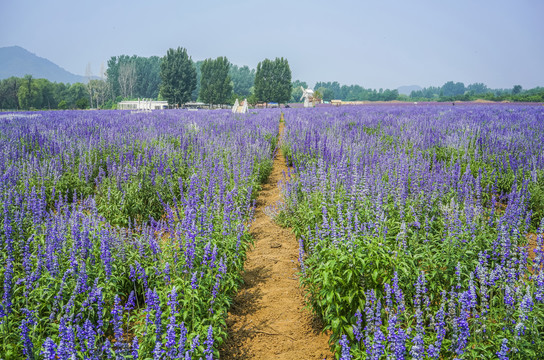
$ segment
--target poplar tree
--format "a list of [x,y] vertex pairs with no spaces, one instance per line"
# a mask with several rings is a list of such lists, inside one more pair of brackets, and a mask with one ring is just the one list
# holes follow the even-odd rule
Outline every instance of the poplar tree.
[[191,99],[191,93],[195,90],[197,80],[195,67],[191,58],[189,57],[185,48],[178,47],[177,49],[170,48],[167,53],[163,58],[160,66],[161,86],[160,92],[162,97],[168,101],[169,105],[176,105],[180,106]]
[[226,57],[219,57],[215,59],[205,59],[201,66],[200,97],[201,101],[211,104],[223,104],[227,102],[231,96],[233,88],[229,74],[229,70],[231,65]]
[[268,59],[264,60],[258,64],[255,77],[255,96],[257,101],[270,102],[285,103],[290,100],[292,88],[291,79],[291,71],[287,59],[281,58],[277,58],[273,61]]

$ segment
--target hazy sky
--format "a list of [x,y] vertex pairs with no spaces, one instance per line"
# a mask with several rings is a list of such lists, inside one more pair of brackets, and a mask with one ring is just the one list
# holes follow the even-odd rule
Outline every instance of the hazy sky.
[[396,88],[403,85],[439,86],[450,80],[469,83],[482,82],[492,88],[510,88],[517,83],[527,88],[544,85],[544,1],[461,0],[393,1],[389,0],[361,1],[284,0],[266,1],[249,0],[147,1],[11,0],[0,0],[0,47],[18,45],[61,66],[71,72],[82,75],[89,61],[94,74],[99,73],[100,65],[115,55],[163,56],[168,48],[185,47],[194,60],[226,56],[233,64],[255,66],[264,58],[287,57],[294,77],[312,85],[317,81],[337,81],[343,84],[359,84],[366,88]]

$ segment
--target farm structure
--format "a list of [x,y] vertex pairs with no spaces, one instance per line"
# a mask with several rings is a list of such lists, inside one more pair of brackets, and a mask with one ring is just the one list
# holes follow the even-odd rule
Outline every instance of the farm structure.
[[122,101],[118,103],[117,108],[120,110],[150,110],[169,109],[168,101],[158,101],[147,99],[139,99],[132,101]]

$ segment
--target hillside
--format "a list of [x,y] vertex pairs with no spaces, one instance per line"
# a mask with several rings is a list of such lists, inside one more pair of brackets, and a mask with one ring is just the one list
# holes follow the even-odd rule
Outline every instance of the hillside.
[[36,78],[44,78],[54,82],[72,83],[79,82],[86,82],[86,78],[82,76],[73,74],[60,67],[49,60],[38,56],[18,46],[0,47],[0,79],[10,78],[11,76],[22,77],[29,74]]

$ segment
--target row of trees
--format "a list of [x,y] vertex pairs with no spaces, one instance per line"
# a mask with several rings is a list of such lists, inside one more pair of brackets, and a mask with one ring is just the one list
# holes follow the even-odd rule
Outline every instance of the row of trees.
[[[23,78],[12,77],[0,81],[0,109],[54,109],[99,107],[110,108],[123,99],[150,98],[163,98],[173,105],[199,100],[211,104],[232,104],[236,98],[248,98],[250,103],[267,102],[299,102],[302,94],[301,87],[308,88],[307,83],[299,80],[291,81],[291,71],[286,58],[266,59],[259,63],[256,70],[231,64],[226,57],[221,57],[194,62],[188,54],[186,49],[180,47],[176,49],[169,49],[164,57],[113,56],[108,62],[107,70],[100,69],[100,79],[94,78],[88,64],[86,72],[87,84],[77,83],[73,84],[53,83],[45,79],[34,79],[29,74]],[[315,94],[327,102],[334,99],[349,101],[389,101],[393,100],[416,101],[437,101],[472,100],[479,98],[497,101],[505,100],[520,101],[544,101],[544,88],[525,90],[518,84],[511,89],[489,89],[484,83],[476,83],[466,86],[462,83],[450,81],[439,87],[429,87],[413,92],[408,96],[399,94],[397,90],[381,89],[366,89],[358,85],[342,85],[336,82],[317,82],[314,88]]]
[[[117,101],[121,99],[150,98],[158,98],[163,90],[168,97],[173,96],[174,100],[182,94],[176,93],[176,87],[180,92],[180,84],[185,82],[189,89],[193,89],[190,94],[190,100],[209,101],[210,90],[204,90],[205,98],[200,98],[201,76],[202,64],[207,63],[208,70],[214,72],[210,67],[216,66],[210,63],[211,59],[194,62],[188,55],[186,49],[179,48],[177,49],[169,49],[164,57],[153,56],[148,58],[144,57],[123,55],[111,57],[108,63],[108,68],[106,72],[111,101]],[[230,64],[226,58],[222,58],[223,64],[229,63],[227,70],[230,82],[231,93],[224,99],[229,102],[232,97],[249,97],[253,91],[255,76],[255,70],[245,66],[240,67]],[[184,77],[163,86],[163,77],[167,79],[173,74],[176,64],[185,68],[181,72]],[[189,68],[190,62],[196,74],[196,86],[193,85],[195,75]],[[171,62],[167,65],[161,66],[164,59]],[[209,83],[209,79],[204,78],[205,82]]]
[[122,55],[111,57],[107,63],[108,67],[106,73],[107,80],[109,87],[111,100],[118,98],[116,97],[129,98],[151,98],[156,99],[159,94],[159,89],[161,81],[160,74],[160,70],[161,58],[156,56],[146,57]]
[[77,108],[84,109],[90,107],[90,100],[94,103],[103,104],[107,95],[106,82],[101,80],[93,79],[88,84],[78,83],[70,84],[50,82],[48,79],[35,79],[30,75],[26,75],[24,78],[12,77],[0,81],[0,109],[18,110],[41,109],[60,109]]
[[[0,81],[0,109],[25,109],[110,108],[123,99],[148,98],[164,98],[174,105],[197,100],[212,104],[233,103],[235,98],[254,97],[254,88],[256,71],[246,66],[240,67],[233,65],[224,57],[195,62],[189,57],[185,48],[169,49],[165,57],[143,57],[123,55],[109,59],[107,71],[100,70],[101,79],[94,78],[89,64],[86,70],[87,84],[77,83],[71,84],[53,83],[45,79],[35,79],[30,75],[20,78],[14,77]],[[270,99],[265,90],[261,92],[260,101],[288,101],[283,98],[278,98],[275,91]],[[286,59],[280,59],[271,63],[281,62],[283,69],[283,75],[289,75],[285,81],[290,81],[290,71]],[[271,70],[266,61],[265,70]]]
[[510,89],[491,89],[482,83],[474,83],[466,86],[461,82],[448,81],[442,87],[430,87],[411,92],[410,99],[420,101],[457,101],[455,100],[468,101],[479,99],[498,101],[506,101],[539,102],[544,101],[544,88],[539,87],[528,90],[524,90],[521,85],[515,85]]
[[[169,104],[178,106],[197,98],[205,103],[214,104],[220,104],[231,103],[234,96],[239,97],[251,97],[250,102],[270,102],[285,103],[291,100],[292,91],[291,72],[287,59],[279,58],[272,60],[266,59],[259,63],[256,71],[250,69],[246,66],[240,68],[232,65],[226,57],[219,57],[215,59],[207,59],[201,62],[194,63],[184,48],[179,47],[175,49],[169,49],[160,64],[160,73],[161,81],[160,94]],[[199,94],[195,98],[195,91]]]
[[329,101],[333,99],[347,101],[390,101],[399,99],[399,95],[398,90],[382,89],[377,90],[375,89],[366,89],[359,85],[341,85],[335,81],[333,82],[317,82],[314,88],[322,97],[323,101]]
[[[482,83],[474,83],[466,86],[461,82],[448,81],[444,85],[437,87],[430,87],[411,92],[409,96],[399,94],[397,90],[381,89],[377,90],[373,89],[366,89],[358,85],[341,85],[337,82],[317,82],[314,89],[321,96],[323,100],[328,101],[335,99],[346,101],[389,101],[393,100],[408,101],[469,101],[479,99],[483,99],[495,101],[502,101],[506,100],[513,101],[538,102],[544,101],[544,88],[536,88],[528,90],[524,90],[519,84],[510,89],[491,89]],[[307,87],[306,83],[297,81],[293,85],[293,92],[292,101],[298,101],[302,93],[300,86]]]

